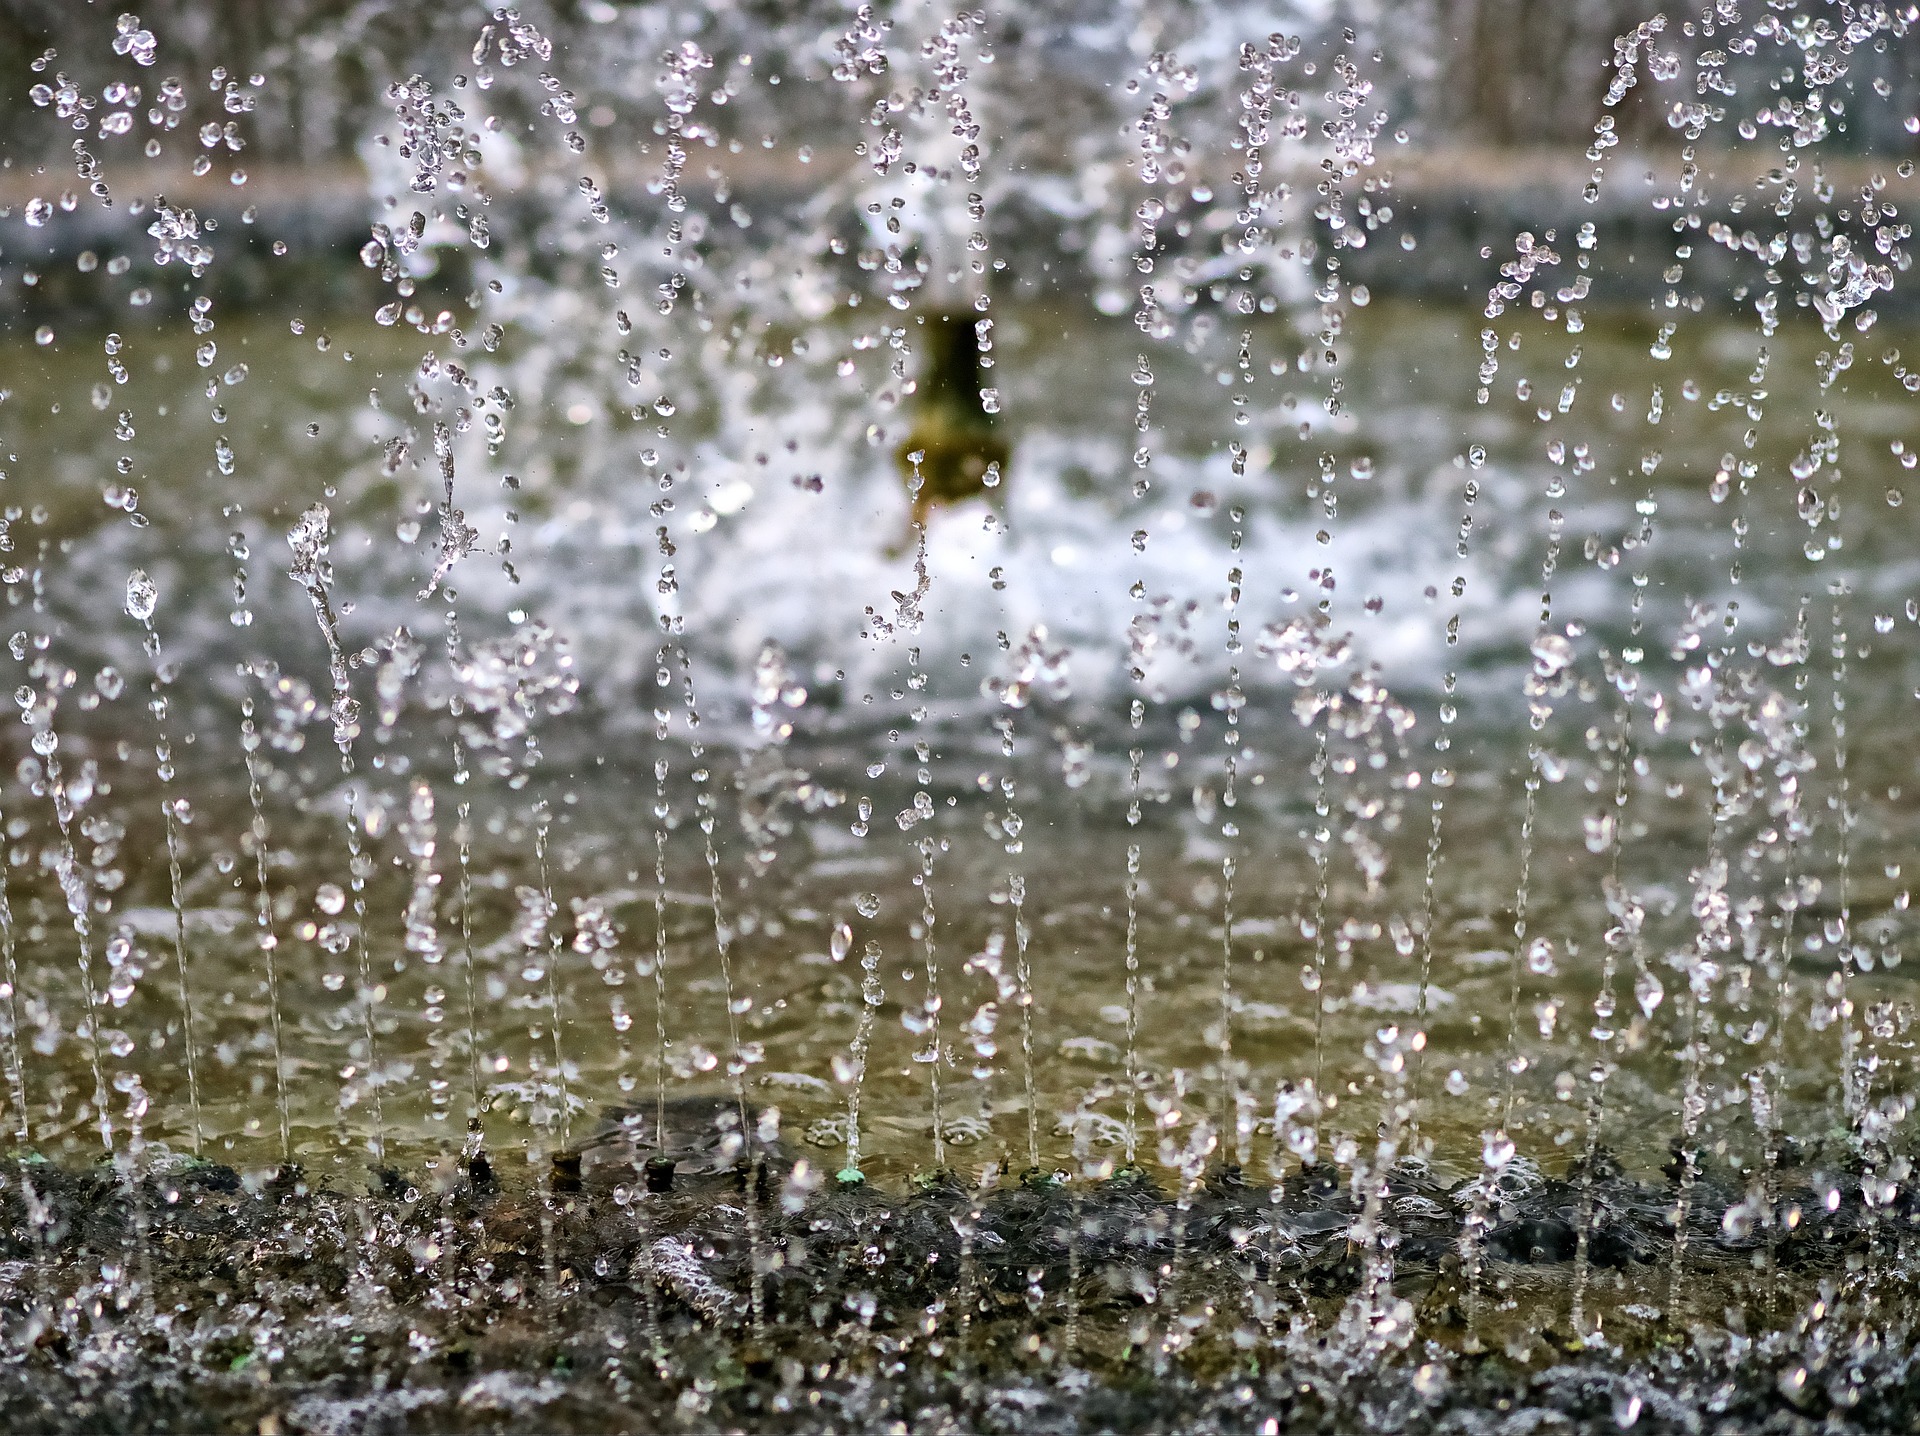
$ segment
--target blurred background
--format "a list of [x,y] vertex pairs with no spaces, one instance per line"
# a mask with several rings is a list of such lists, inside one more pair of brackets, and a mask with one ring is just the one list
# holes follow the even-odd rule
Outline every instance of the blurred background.
[[[1414,125],[1421,145],[1552,150],[1561,157],[1589,140],[1612,69],[1615,39],[1666,9],[1652,0],[1413,0],[1385,5],[1374,0],[1284,0],[1259,6],[1057,0],[994,19],[1010,37],[1040,30],[1059,49],[1095,30],[1124,38],[1140,28],[1173,37],[1211,16],[1253,33],[1275,30],[1308,35],[1350,25],[1395,48],[1405,72],[1390,89],[1396,121]],[[237,77],[266,72],[275,80],[245,124],[257,160],[317,167],[350,159],[382,109],[385,84],[414,72],[430,73],[464,50],[493,7],[469,4],[417,5],[391,0],[149,0],[138,11],[178,69],[205,72],[220,64]],[[618,0],[563,0],[517,7],[552,38],[577,88],[582,64],[593,67],[610,28],[646,25],[656,33],[782,44],[838,26],[858,7],[840,0],[665,6]],[[77,0],[8,0],[0,9],[0,44],[22,60],[52,49],[83,86],[104,62],[95,39],[123,8]],[[1850,77],[1857,86],[1883,76],[1896,90],[1888,113],[1855,115],[1846,147],[1863,150],[1903,141],[1899,117],[1911,111],[1920,80],[1899,63],[1865,61]],[[59,153],[65,146],[32,123],[15,95],[0,134],[15,161]],[[1668,139],[1666,102],[1641,94],[1616,112],[1620,133],[1642,143]],[[1087,65],[1061,55],[1056,84],[1106,87]],[[1681,52],[1713,48],[1681,33],[1678,17],[1665,43]],[[1053,111],[1064,98],[1056,88],[1035,111]],[[619,117],[604,140],[616,140],[632,117]],[[1734,55],[1726,73],[1738,80],[1742,57]]]

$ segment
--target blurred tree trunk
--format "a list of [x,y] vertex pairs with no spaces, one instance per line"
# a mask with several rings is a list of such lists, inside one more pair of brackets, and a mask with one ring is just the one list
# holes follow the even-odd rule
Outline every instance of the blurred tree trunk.
[[[1603,107],[1615,39],[1660,11],[1659,0],[1439,0],[1436,30],[1447,54],[1437,85],[1434,120],[1461,139],[1493,146],[1565,145],[1587,141]],[[1622,137],[1645,140],[1663,129],[1661,117],[1643,101],[1643,85],[1615,112]]]

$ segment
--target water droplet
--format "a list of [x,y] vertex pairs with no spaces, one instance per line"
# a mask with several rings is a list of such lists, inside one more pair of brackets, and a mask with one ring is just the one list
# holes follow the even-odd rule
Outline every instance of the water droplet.
[[142,624],[150,622],[157,606],[158,590],[153,580],[144,570],[136,569],[129,575],[126,586],[125,609],[129,615]]
[[1492,1130],[1483,1134],[1482,1160],[1485,1166],[1492,1171],[1500,1171],[1512,1161],[1516,1152],[1515,1144],[1504,1130]]
[[1528,971],[1537,976],[1551,976],[1556,972],[1555,949],[1551,940],[1543,936],[1537,936],[1530,941],[1526,955],[1526,966]]

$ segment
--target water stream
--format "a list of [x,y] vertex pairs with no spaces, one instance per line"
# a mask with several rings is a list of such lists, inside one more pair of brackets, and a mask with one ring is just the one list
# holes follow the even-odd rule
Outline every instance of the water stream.
[[[78,1401],[80,1430],[187,1420],[166,1392],[211,1374],[232,1430],[489,1429],[517,1414],[602,1430],[652,1414],[745,1429],[1187,1424],[1235,1431],[1360,1421],[1370,1382],[1390,1427],[1539,1406],[1582,1428],[1683,1429],[1716,1399],[1740,1421],[1910,1421],[1912,1025],[1908,855],[1920,814],[1905,726],[1920,688],[1912,306],[1902,302],[1913,161],[1848,140],[1914,21],[1893,9],[1721,3],[1623,37],[1580,193],[1478,258],[1465,294],[1434,297],[1427,253],[1460,242],[1393,191],[1407,56],[1384,20],[1167,11],[1131,37],[909,6],[852,10],[757,58],[743,17],[586,6],[598,47],[528,11],[477,16],[436,70],[397,82],[362,150],[371,184],[348,301],[273,275],[314,258],[269,207],[214,222],[157,194],[222,166],[245,201],[244,123],[273,74],[166,82],[166,31],[103,16],[97,53],[32,61],[30,103],[80,136],[78,174],[21,161],[0,279],[26,317],[0,339],[0,571],[18,717],[3,756],[5,1401]],[[1616,155],[1614,119],[1651,86],[1668,139]],[[1077,146],[1043,173],[1040,129]]]

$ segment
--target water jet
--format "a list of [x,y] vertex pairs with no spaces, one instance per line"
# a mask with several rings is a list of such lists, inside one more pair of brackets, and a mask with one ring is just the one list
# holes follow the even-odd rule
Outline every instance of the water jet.
[[1491,62],[1464,96],[1426,59],[1455,43],[1509,54],[1489,0],[1454,40],[1447,9],[1139,3],[1118,20],[1060,3],[1011,14],[916,4],[450,9],[296,1],[257,25],[220,6],[23,19],[0,134],[0,601],[17,718],[0,787],[0,1418],[13,1430],[1086,1430],[1503,1429],[1524,1414],[1579,1430],[1906,1430],[1915,1419],[1914,1003],[1904,963],[1919,782],[1902,735],[1920,687],[1920,602],[1905,489],[1919,453],[1908,213],[1917,202],[1911,17],[1893,7],[1725,0],[1686,18],[1622,5],[1598,47],[1511,79],[1551,144],[1522,150]]

